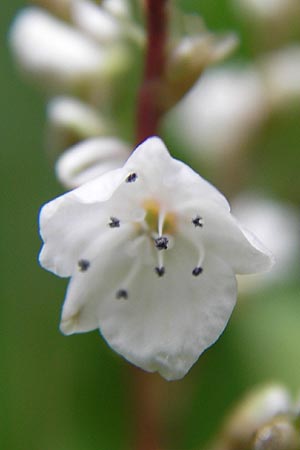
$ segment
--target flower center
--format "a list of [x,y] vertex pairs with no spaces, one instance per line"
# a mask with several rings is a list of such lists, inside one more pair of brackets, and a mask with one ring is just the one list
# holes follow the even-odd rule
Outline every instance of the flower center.
[[[145,221],[150,231],[154,233],[174,235],[176,232],[176,215],[172,212],[167,212],[163,215],[163,208],[156,200],[150,199],[143,202],[143,207],[146,211]],[[161,230],[159,229],[161,226]]]

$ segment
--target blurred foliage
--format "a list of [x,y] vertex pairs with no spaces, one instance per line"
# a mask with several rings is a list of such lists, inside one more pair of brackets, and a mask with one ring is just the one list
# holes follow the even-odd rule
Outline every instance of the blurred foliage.
[[[43,139],[45,102],[40,93],[23,82],[13,66],[6,43],[2,47],[0,79],[2,114],[1,118],[2,154],[2,208],[1,233],[3,246],[0,353],[1,395],[0,448],[15,450],[67,450],[129,449],[133,432],[131,415],[132,403],[127,363],[110,351],[97,332],[65,338],[58,330],[59,315],[66,283],[39,268],[37,260],[40,243],[37,227],[37,216],[40,205],[63,191],[55,181],[53,171],[45,156]],[[300,326],[300,287],[298,278],[292,277],[288,280],[242,299],[221,339],[199,361],[183,381],[169,383],[162,381],[165,391],[164,418],[166,448],[179,449],[200,448],[216,431],[228,409],[244,391],[256,384],[269,381],[283,382],[296,394],[300,386]],[[300,159],[299,112],[289,111],[278,117],[274,117],[261,137],[251,161],[252,169],[248,184],[297,204],[300,194],[300,178],[298,174]],[[201,11],[210,29],[237,30],[241,38],[241,46],[235,58],[246,58],[254,55],[257,51],[252,38],[232,11],[229,0],[181,0],[177,3],[188,12]],[[0,19],[3,40],[15,13],[26,3],[18,0],[2,3]],[[176,155],[186,159],[183,149],[178,148],[169,135]],[[128,92],[134,92],[133,81]]]

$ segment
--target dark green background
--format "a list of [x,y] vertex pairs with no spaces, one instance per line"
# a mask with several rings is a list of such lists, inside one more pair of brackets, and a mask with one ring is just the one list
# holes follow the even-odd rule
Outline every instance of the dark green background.
[[[129,450],[134,431],[129,365],[111,351],[96,332],[68,337],[62,336],[58,329],[60,311],[67,282],[41,269],[36,260],[41,243],[38,235],[37,220],[39,208],[45,202],[63,191],[55,181],[54,174],[45,154],[43,140],[45,99],[35,88],[26,84],[15,72],[7,47],[6,34],[13,17],[24,2],[12,0],[1,3],[1,68],[0,75],[1,97],[1,233],[2,257],[1,282],[0,387],[1,395],[0,450]],[[247,389],[257,383],[276,380],[285,383],[294,394],[300,387],[300,293],[297,266],[290,280],[270,288],[240,303],[221,339],[200,360],[182,382],[164,383],[166,392],[165,419],[167,448],[185,449],[198,448],[215,430],[227,409]],[[274,119],[260,143],[261,152],[254,159],[253,182],[276,197],[298,203],[300,190],[299,171],[299,115],[290,110],[289,114]],[[242,44],[237,58],[255,55],[250,37],[230,9],[228,2],[218,0],[180,1],[186,10],[202,11],[210,27],[222,30],[236,28],[241,32]]]

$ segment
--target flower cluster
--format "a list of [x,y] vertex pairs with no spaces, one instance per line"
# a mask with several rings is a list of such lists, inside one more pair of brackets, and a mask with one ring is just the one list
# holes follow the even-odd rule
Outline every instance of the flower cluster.
[[273,261],[269,252],[231,216],[229,205],[221,193],[182,162],[173,159],[160,139],[153,136],[137,147],[123,167],[109,172],[50,202],[41,209],[40,228],[44,244],[40,256],[40,262],[47,269],[63,277],[71,277],[62,313],[61,330],[66,334],[85,332],[98,328],[110,346],[131,362],[150,372],[157,371],[167,379],[178,379],[185,375],[204,350],[217,340],[229,319],[236,300],[236,273],[251,273],[269,269]]

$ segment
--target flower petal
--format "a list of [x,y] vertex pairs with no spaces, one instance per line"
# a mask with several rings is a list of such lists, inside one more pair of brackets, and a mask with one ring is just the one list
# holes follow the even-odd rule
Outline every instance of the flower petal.
[[205,244],[206,252],[212,251],[233,267],[234,272],[239,274],[256,273],[269,270],[274,263],[274,258],[271,252],[263,246],[263,244],[251,233],[247,230],[230,214],[225,214],[221,209],[213,208],[206,208],[203,213],[205,224],[203,227],[203,237]]

